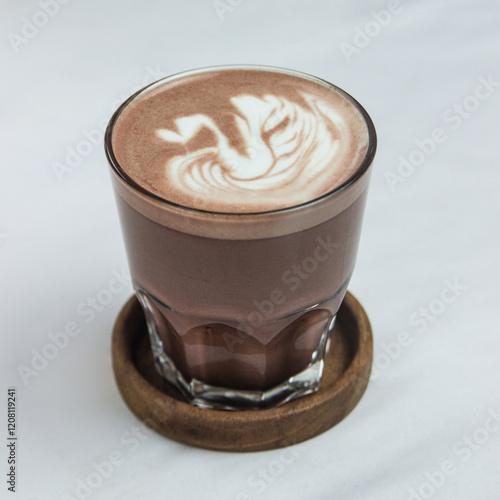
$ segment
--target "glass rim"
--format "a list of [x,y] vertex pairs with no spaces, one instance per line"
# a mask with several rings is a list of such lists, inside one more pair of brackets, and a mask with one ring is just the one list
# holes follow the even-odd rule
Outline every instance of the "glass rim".
[[[129,186],[153,201],[159,202],[168,206],[195,214],[214,215],[230,217],[251,217],[286,213],[310,206],[334,197],[353,184],[365,174],[372,163],[376,152],[377,144],[376,130],[370,116],[361,104],[347,92],[326,80],[300,71],[275,66],[261,65],[230,64],[204,67],[180,72],[161,78],[142,88],[130,96],[118,107],[109,120],[104,137],[104,148],[107,159],[114,172]],[[250,70],[274,72],[287,74],[315,82],[338,93],[349,101],[360,114],[366,124],[368,135],[368,146],[364,157],[360,164],[346,181],[320,196],[293,206],[257,212],[224,212],[201,209],[173,202],[150,191],[130,177],[120,165],[114,153],[112,142],[114,127],[121,114],[136,98],[150,90],[165,83],[188,76],[197,74],[232,70]]]

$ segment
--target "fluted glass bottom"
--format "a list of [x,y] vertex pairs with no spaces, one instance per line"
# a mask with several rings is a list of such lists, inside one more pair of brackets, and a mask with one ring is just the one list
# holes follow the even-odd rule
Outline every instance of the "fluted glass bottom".
[[337,311],[339,299],[338,294],[328,300],[285,317],[258,325],[249,333],[241,330],[241,326],[208,318],[194,318],[181,315],[142,290],[136,290],[137,295],[145,314],[155,365],[158,372],[181,392],[190,404],[203,408],[221,410],[255,410],[277,407],[289,401],[315,392],[319,389],[324,363],[324,357],[329,348],[330,336],[335,320],[332,307]]

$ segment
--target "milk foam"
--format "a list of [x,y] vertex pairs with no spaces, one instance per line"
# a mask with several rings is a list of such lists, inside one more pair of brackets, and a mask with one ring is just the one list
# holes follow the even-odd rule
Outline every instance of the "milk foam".
[[[348,100],[333,89],[305,79],[273,72],[268,73],[261,71],[226,70],[219,83],[213,78],[206,81],[184,77],[171,88],[167,82],[144,100],[148,106],[132,103],[117,123],[118,137],[117,157],[126,173],[140,184],[168,200],[190,207],[226,212],[257,212],[293,206],[312,200],[330,191],[348,179],[360,164],[368,144],[366,125],[359,112]],[[200,112],[191,104],[190,98],[200,102]],[[205,98],[212,101],[208,107],[203,99],[208,89],[212,93]],[[256,73],[260,75],[257,82],[252,81]],[[148,115],[155,116],[148,123]],[[127,126],[120,129],[120,121]],[[178,91],[185,85],[184,93]],[[186,99],[185,108],[181,99]],[[134,119],[139,126],[134,128]]]

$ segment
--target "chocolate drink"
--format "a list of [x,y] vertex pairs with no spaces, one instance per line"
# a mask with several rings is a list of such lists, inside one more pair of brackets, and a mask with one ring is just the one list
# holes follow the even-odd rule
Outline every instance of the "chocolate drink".
[[145,311],[158,369],[196,404],[215,408],[260,407],[278,404],[318,388],[327,337],[345,293],[354,266],[368,184],[369,168],[375,151],[375,133],[370,119],[358,103],[339,89],[319,79],[286,70],[255,67],[223,67],[186,73],[162,80],[133,96],[117,111],[108,128],[106,142],[134,286]]

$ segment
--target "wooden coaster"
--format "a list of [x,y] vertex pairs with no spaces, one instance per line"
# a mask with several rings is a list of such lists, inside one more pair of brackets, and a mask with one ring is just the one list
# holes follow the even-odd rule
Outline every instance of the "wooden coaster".
[[348,292],[337,315],[336,325],[332,333],[331,347],[325,358],[325,364],[321,387],[318,392],[290,402],[278,408],[253,411],[222,411],[203,409],[188,404],[176,389],[159,375],[155,369],[148,338],[145,320],[140,304],[134,296],[123,307],[114,326],[112,342],[112,359],[115,378],[122,397],[132,412],[147,425],[165,436],[190,445],[216,450],[229,451],[256,451],[274,449],[302,442],[326,431],[347,416],[360,400],[367,386],[372,364],[373,344],[371,327],[365,311],[353,295]]

